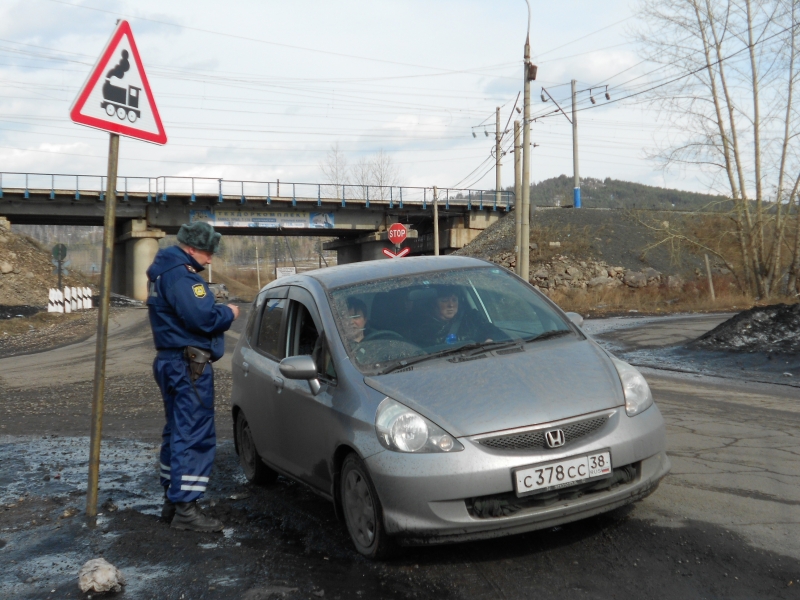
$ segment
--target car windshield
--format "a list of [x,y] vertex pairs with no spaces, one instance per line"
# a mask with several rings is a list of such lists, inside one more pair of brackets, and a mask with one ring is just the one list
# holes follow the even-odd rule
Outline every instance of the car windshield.
[[354,364],[365,374],[385,373],[434,357],[502,347],[569,333],[573,331],[568,323],[538,294],[501,268],[484,267],[436,272],[378,280],[341,287],[331,291],[332,306],[341,338]]

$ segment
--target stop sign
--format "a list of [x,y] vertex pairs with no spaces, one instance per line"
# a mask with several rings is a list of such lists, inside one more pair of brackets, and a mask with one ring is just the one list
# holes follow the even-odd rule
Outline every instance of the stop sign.
[[395,223],[389,228],[388,233],[388,237],[391,242],[396,245],[400,245],[406,239],[407,233],[406,229],[404,225],[400,223]]

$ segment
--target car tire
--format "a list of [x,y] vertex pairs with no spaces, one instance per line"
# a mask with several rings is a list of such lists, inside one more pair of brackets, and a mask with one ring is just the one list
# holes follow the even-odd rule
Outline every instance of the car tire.
[[242,411],[237,414],[236,427],[236,433],[239,461],[241,467],[245,476],[250,483],[258,485],[265,485],[275,481],[278,474],[263,462],[257,451],[249,425]]
[[384,559],[390,556],[396,548],[392,539],[385,531],[381,504],[365,464],[356,454],[351,453],[345,459],[342,465],[339,484],[341,507],[350,537],[359,553],[373,559]]

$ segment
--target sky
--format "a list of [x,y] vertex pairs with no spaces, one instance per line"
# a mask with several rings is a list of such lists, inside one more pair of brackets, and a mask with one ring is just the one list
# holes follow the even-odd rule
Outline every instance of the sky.
[[[283,0],[169,0],[0,0],[0,171],[102,175],[106,169],[109,135],[71,122],[68,111],[120,18],[129,21],[169,140],[165,146],[121,138],[119,175],[152,177],[164,175],[289,182],[325,182],[320,165],[335,143],[351,164],[384,151],[398,167],[398,185],[493,189],[495,182],[493,151],[496,107],[500,107],[504,149],[512,145],[515,100],[522,89],[522,62],[528,11],[524,0]],[[694,191],[708,191],[703,175],[691,169],[663,172],[646,156],[671,131],[639,97],[618,100],[647,86],[656,65],[643,61],[631,34],[637,26],[637,0],[531,0],[531,54],[539,72],[531,87],[532,115],[542,117],[531,125],[533,182],[572,172],[572,125],[540,98],[542,86],[568,111],[571,79],[578,81],[579,99],[579,123],[580,172],[583,177],[611,178]],[[502,184],[514,185],[512,154],[503,158]],[[607,84],[612,103],[603,97]]]

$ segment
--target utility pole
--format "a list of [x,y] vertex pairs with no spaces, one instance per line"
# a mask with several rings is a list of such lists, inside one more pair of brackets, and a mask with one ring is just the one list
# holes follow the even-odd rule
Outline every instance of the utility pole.
[[256,238],[255,253],[256,263],[257,285],[259,292],[261,288],[260,275],[259,255],[258,250],[258,238]]
[[514,170],[515,192],[515,203],[514,207],[515,217],[515,251],[516,263],[515,272],[519,275],[521,271],[521,232],[522,220],[521,216],[522,212],[521,199],[522,193],[521,166],[522,162],[520,133],[520,123],[518,120],[514,122]]
[[274,272],[274,278],[277,279],[278,257],[278,240],[276,236],[273,241],[273,250]]
[[576,106],[577,102],[576,80],[571,80],[572,102],[572,118],[573,140],[573,153],[574,175],[574,197],[573,208],[581,208],[581,197],[579,167],[578,144],[578,135],[577,112]]
[[501,191],[502,187],[501,176],[501,142],[500,107],[496,107],[496,112],[495,154],[496,162],[496,174],[495,197],[495,206],[499,206],[501,203]]
[[530,128],[531,124],[530,115],[530,81],[535,80],[537,67],[531,64],[530,59],[529,33],[525,44],[524,57],[524,94],[523,147],[522,188],[522,211],[520,261],[520,267],[519,276],[526,281],[530,280],[529,273],[530,211],[530,157],[531,151]]
[[434,239],[434,255],[437,256],[439,255],[439,235],[438,212],[438,200],[437,187],[433,185],[433,217]]

